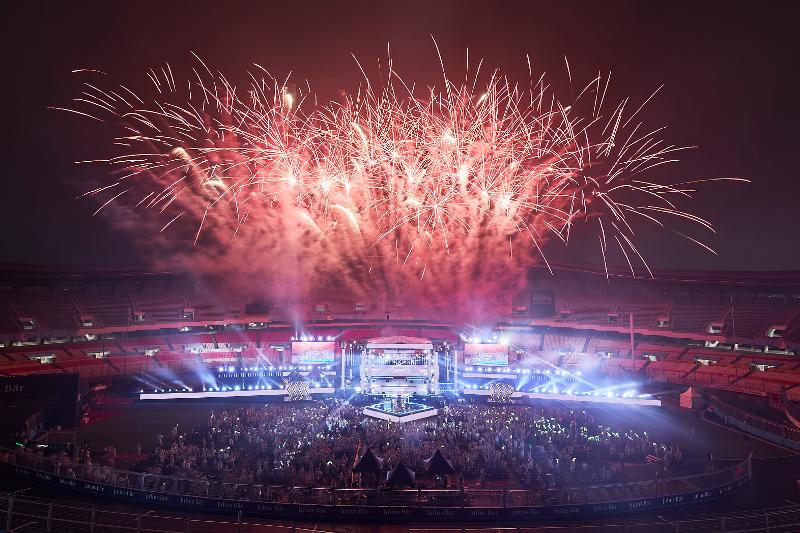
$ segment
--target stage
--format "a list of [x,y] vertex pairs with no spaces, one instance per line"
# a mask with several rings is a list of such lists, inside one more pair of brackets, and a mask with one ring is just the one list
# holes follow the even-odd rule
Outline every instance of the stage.
[[438,415],[438,409],[421,403],[407,401],[398,406],[394,400],[390,400],[370,405],[364,408],[363,414],[370,417],[396,423],[404,423],[427,418],[433,417]]

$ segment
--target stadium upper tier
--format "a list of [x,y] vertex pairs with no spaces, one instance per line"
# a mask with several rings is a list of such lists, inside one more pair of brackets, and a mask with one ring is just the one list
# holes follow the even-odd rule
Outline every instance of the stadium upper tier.
[[[384,319],[448,321],[446,316],[419,316],[413,303],[398,299],[388,302],[337,294],[333,291],[299,302],[273,301],[260,288],[234,293],[212,280],[193,280],[188,274],[123,270],[66,269],[6,265],[0,268],[0,339],[17,340],[39,337],[70,337],[114,332],[203,325],[260,322],[296,322],[298,315],[305,322]],[[541,268],[530,273],[529,289],[482,304],[496,322],[628,333],[631,322],[636,333],[675,338],[764,345],[780,348],[800,346],[800,272],[751,273],[659,272],[652,278],[631,278],[623,273],[613,273],[607,278],[604,272],[568,267],[555,268],[553,274]]]

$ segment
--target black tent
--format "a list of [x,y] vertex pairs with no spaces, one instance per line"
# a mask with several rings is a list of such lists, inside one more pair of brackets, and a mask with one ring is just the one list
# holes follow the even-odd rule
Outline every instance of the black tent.
[[415,482],[415,473],[406,467],[402,461],[391,471],[387,474],[386,485],[389,486],[413,486]]
[[456,473],[452,465],[443,455],[440,449],[437,449],[433,456],[426,461],[426,473],[430,475],[438,476],[451,475]]
[[357,473],[374,472],[379,472],[382,468],[382,460],[377,457],[371,449],[367,449],[367,450],[354,467],[353,472]]

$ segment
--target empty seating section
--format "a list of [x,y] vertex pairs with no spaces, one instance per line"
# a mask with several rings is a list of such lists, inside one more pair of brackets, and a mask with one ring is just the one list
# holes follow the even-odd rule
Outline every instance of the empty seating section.
[[732,380],[747,374],[751,369],[744,367],[719,364],[713,364],[709,365],[700,365],[693,373],[693,377],[705,376],[706,375],[727,376]]
[[103,359],[89,358],[73,358],[71,359],[57,359],[53,365],[54,366],[70,373],[79,373],[83,375],[90,373],[93,367],[102,367],[107,365]]
[[0,292],[0,333],[10,333],[19,331],[19,326],[15,321],[16,313],[10,304],[5,293]]
[[224,319],[230,310],[216,295],[210,294],[205,291],[199,291],[192,294],[187,294],[185,298],[186,305],[194,311],[196,317],[206,320],[219,320]]
[[185,305],[182,294],[169,291],[144,291],[141,293],[133,295],[139,311],[143,311],[156,322],[163,322],[178,321],[182,318],[180,311]]
[[26,362],[18,363],[0,366],[0,375],[13,376],[26,375],[40,373],[49,373],[58,372],[58,369],[48,364],[44,364],[37,362]]
[[[557,289],[556,314],[557,321],[586,324],[627,326],[630,312],[634,315],[634,327],[651,330],[656,328],[656,319],[667,316],[670,320],[668,330],[699,335],[709,334],[707,328],[711,323],[722,322],[723,329],[720,335],[741,340],[754,339],[763,340],[767,328],[774,325],[788,326],[786,339],[800,343],[800,304],[795,300],[764,297],[742,297],[732,298],[726,294],[694,296],[682,294],[674,298],[656,292],[637,294],[622,293],[615,296],[601,291],[580,290],[573,287]],[[570,317],[561,318],[560,311],[570,311]],[[609,322],[609,314],[618,313],[616,319]]]
[[254,344],[258,342],[259,338],[259,331],[255,330],[246,330],[242,331],[226,331],[214,334],[214,338],[218,344],[234,344],[250,343]]
[[778,381],[767,380],[755,375],[754,376],[745,378],[737,382],[736,383],[738,389],[749,392],[758,392],[768,394],[779,394],[782,392],[783,388],[782,384]]
[[[229,316],[229,311],[236,309],[241,313],[243,307],[217,300],[209,295],[193,292],[191,287],[154,286],[144,288],[137,284],[101,285],[90,285],[79,290],[69,290],[40,287],[0,293],[0,334],[21,334],[25,331],[17,319],[26,318],[35,320],[37,327],[32,331],[35,335],[82,331],[102,327],[104,332],[137,324],[132,313],[144,312],[142,324],[194,322],[198,321],[221,322]],[[92,319],[92,325],[83,325],[78,322],[82,314]],[[190,309],[194,315],[190,318],[183,316],[183,309]]]
[[96,291],[88,291],[84,294],[75,295],[86,311],[97,321],[104,326],[111,327],[124,327],[128,325],[131,311],[132,311],[129,301],[125,294],[116,293],[110,290],[102,292]]
[[646,371],[648,376],[655,380],[671,382],[678,381],[696,366],[690,362],[662,360],[663,361],[654,361],[646,366]]
[[47,347],[38,345],[36,346],[30,346],[10,348],[2,350],[3,358],[0,358],[0,368],[2,368],[3,363],[12,362],[30,362],[29,354],[40,353],[45,353],[53,350],[47,350]]
[[119,340],[118,343],[123,349],[127,353],[133,354],[136,353],[144,355],[144,351],[152,349],[157,349],[160,351],[166,351],[170,349],[166,339],[161,336],[147,336],[143,337],[140,337],[124,339]]
[[648,370],[649,371],[679,372],[684,373],[688,372],[694,368],[696,364],[689,362],[681,361],[659,360],[650,362],[647,366]]
[[326,299],[324,309],[318,310],[315,304],[313,310],[316,315],[323,316],[331,315],[335,317],[347,317],[356,315],[354,302],[348,300],[332,299]]
[[645,342],[635,344],[635,351],[637,356],[643,356],[647,354],[657,355],[659,359],[671,359],[678,360],[686,348],[683,346],[664,344],[660,344]]
[[715,361],[721,364],[734,364],[735,360],[742,354],[730,350],[703,348],[701,347],[690,347],[687,351],[683,359],[692,359],[690,360],[705,359]]
[[672,328],[678,331],[684,331],[696,333],[703,333],[711,322],[716,322],[722,319],[726,311],[730,307],[730,302],[709,302],[698,300],[687,300],[677,299],[674,303],[671,310],[670,315],[673,321]]
[[709,366],[700,366],[686,378],[685,383],[714,388],[731,388],[733,383],[742,375],[747,373],[746,369],[737,369],[733,367],[724,367],[721,365],[713,365]]
[[[262,346],[271,342],[281,343],[285,343],[291,335],[287,335],[285,332],[274,330],[260,330],[258,333],[258,339]],[[372,330],[367,330],[369,335],[364,335],[364,337],[376,337],[380,335],[380,329],[376,329]],[[343,340],[347,334],[347,330],[342,336]],[[356,338],[362,338],[361,336]]]
[[766,298],[755,298],[751,300],[736,300],[731,313],[726,321],[726,328],[725,332],[728,337],[735,337],[742,340],[751,339],[763,339],[766,328],[775,325],[782,325],[783,320],[787,318],[792,311],[795,304],[782,299]]
[[152,357],[140,355],[127,356],[109,357],[107,361],[116,368],[123,374],[138,374],[149,373],[156,365],[152,358]]
[[779,394],[786,389],[792,389],[792,395],[799,394],[794,388],[800,389],[800,371],[793,371],[773,369],[761,371],[744,362],[735,365],[718,363],[709,365],[695,364],[689,361],[679,361],[661,360],[648,363],[643,360],[619,360],[609,359],[604,365],[612,376],[623,371],[632,372],[643,372],[649,379],[691,385],[734,390],[747,393],[766,394]]
[[783,383],[788,387],[795,385],[800,384],[800,373],[783,371],[776,369],[770,369],[763,372],[756,373],[757,376],[769,381],[777,381]]
[[702,386],[711,387],[730,388],[741,377],[747,374],[749,370],[746,368],[716,364],[717,365],[702,365],[688,376],[688,382]]
[[194,360],[193,354],[184,352],[160,352],[153,356],[154,360],[162,364],[169,365],[170,363],[181,362],[188,360]]
[[595,292],[589,293],[575,288],[563,289],[556,301],[556,312],[559,313],[563,310],[569,310],[573,313],[569,320],[581,323],[603,323],[607,321],[608,314],[612,309],[614,302],[614,298],[600,292]]
[[71,353],[76,355],[79,354],[89,356],[94,353],[104,353],[108,355],[120,355],[125,353],[118,341],[99,341],[95,342],[82,342],[73,346],[70,350]]
[[18,295],[14,295],[13,301],[24,314],[26,318],[31,318],[37,320],[40,329],[46,329],[56,332],[67,332],[75,330],[78,326],[77,320],[79,313],[66,291],[62,290],[31,289],[24,291]]
[[587,353],[591,355],[597,354],[601,352],[606,353],[611,353],[615,356],[620,357],[630,357],[630,346],[629,342],[620,340],[591,337],[588,344]]
[[783,367],[788,362],[796,360],[795,356],[790,356],[787,360],[787,356],[783,356],[776,354],[763,354],[747,353],[737,360],[737,364],[749,364],[747,365],[761,364],[779,367]]
[[653,329],[655,326],[656,319],[664,315],[670,305],[671,301],[664,299],[660,300],[657,298],[648,297],[635,296],[620,298],[617,311],[619,311],[623,325],[628,325],[628,314],[633,313],[634,328]]
[[199,347],[204,346],[210,348],[214,346],[214,335],[210,333],[206,334],[190,334],[171,336],[171,345],[177,350],[189,351],[193,347]]

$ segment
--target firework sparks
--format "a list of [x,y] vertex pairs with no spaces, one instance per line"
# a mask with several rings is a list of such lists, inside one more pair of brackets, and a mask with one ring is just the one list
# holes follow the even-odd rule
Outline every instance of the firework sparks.
[[[674,161],[682,147],[664,144],[659,129],[649,130],[635,118],[651,96],[632,114],[626,99],[608,113],[603,112],[609,78],[598,74],[567,105],[557,100],[541,77],[523,90],[495,71],[481,84],[477,72],[459,85],[444,76],[442,87],[417,94],[390,66],[388,76],[378,84],[367,80],[363,89],[339,102],[307,109],[310,90],[291,90],[260,67],[243,91],[201,62],[186,83],[177,82],[169,65],[147,72],[155,92],[145,99],[124,86],[102,89],[88,82],[73,108],[55,108],[119,126],[118,154],[98,162],[113,167],[120,187],[100,186],[86,194],[103,195],[99,211],[113,207],[126,218],[141,210],[151,211],[156,232],[169,237],[170,260],[204,272],[260,272],[271,287],[303,294],[338,285],[355,296],[459,307],[525,286],[527,267],[543,261],[545,245],[555,239],[567,243],[578,221],[597,234],[604,263],[614,242],[634,270],[634,258],[648,266],[637,249],[631,216],[664,226],[661,218],[677,217],[713,231],[709,222],[678,207],[675,200],[691,196],[695,182],[667,185],[645,181],[648,170]],[[105,75],[96,71],[80,70],[81,75]],[[701,240],[681,234],[707,249]]]

